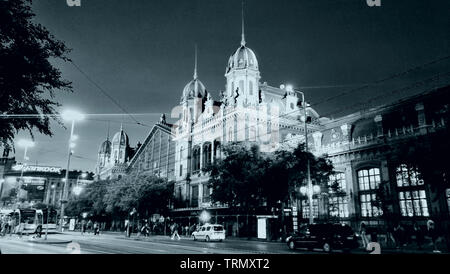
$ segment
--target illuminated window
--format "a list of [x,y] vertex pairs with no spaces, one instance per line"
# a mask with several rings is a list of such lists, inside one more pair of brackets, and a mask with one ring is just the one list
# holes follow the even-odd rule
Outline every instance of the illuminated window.
[[[302,215],[304,219],[308,219],[310,215],[309,202],[308,200],[303,200],[302,203]],[[313,199],[313,216],[314,218],[318,218],[318,211],[319,213],[318,206],[318,199]]]
[[374,217],[381,216],[383,211],[376,206],[373,204],[376,204],[376,194],[362,194],[360,195],[361,207],[361,213],[362,217]]
[[405,191],[399,192],[399,196],[400,206],[402,216],[414,217],[415,216],[422,216],[426,217],[430,215],[429,214],[427,202],[426,197],[425,190],[421,190],[417,191]]
[[400,164],[396,169],[396,175],[397,187],[400,189],[399,194],[399,200],[401,215],[407,217],[423,216],[425,217],[429,216],[429,212],[428,205],[426,197],[426,193],[424,185],[424,181],[421,179],[421,175],[417,168],[411,167],[405,164]]
[[382,210],[376,205],[378,204],[377,197],[375,192],[378,188],[381,180],[380,169],[378,168],[370,168],[368,169],[363,169],[358,171],[357,175],[359,188],[360,192],[361,214],[362,217],[377,217],[382,215]]
[[[329,180],[328,184],[330,187],[336,184],[336,182],[339,189],[345,191],[346,189],[346,182],[345,173],[341,172],[338,172],[338,173],[331,175]],[[330,188],[330,192],[332,191]]]
[[396,175],[397,185],[398,187],[417,186],[424,185],[424,181],[420,178],[420,174],[416,168],[411,168],[404,164],[403,164],[396,168]]
[[329,210],[330,216],[335,217],[341,218],[345,218],[349,217],[348,204],[348,198],[345,196],[340,196],[336,197],[331,197],[329,200]]
[[[341,218],[345,218],[349,217],[348,204],[348,199],[345,193],[346,188],[346,184],[345,173],[340,172],[330,176],[328,183],[329,187],[329,191],[330,197],[328,201],[329,210],[330,216],[335,217]],[[339,193],[336,192],[338,189]],[[337,189],[335,188],[337,185]]]
[[377,189],[380,183],[381,178],[380,175],[380,169],[378,168],[372,168],[370,169],[363,169],[358,171],[358,179],[360,191],[369,190],[373,190]]

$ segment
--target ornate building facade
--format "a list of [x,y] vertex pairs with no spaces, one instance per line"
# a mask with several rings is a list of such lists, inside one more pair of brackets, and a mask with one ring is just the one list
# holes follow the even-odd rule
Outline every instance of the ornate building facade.
[[97,163],[95,169],[95,179],[98,180],[117,179],[125,175],[128,167],[128,163],[133,156],[135,151],[135,148],[130,147],[129,140],[128,136],[121,125],[120,131],[116,133],[110,142],[109,138],[109,134],[104,142],[100,146],[98,154]]

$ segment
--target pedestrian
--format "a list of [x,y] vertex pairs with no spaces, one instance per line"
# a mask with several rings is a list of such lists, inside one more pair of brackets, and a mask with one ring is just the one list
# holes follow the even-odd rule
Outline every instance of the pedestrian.
[[176,236],[178,241],[179,239],[180,241],[180,235],[179,237],[178,230],[179,228],[177,223],[174,223],[171,228],[172,234],[171,238],[173,241]]
[[93,224],[92,220],[90,220],[87,222],[87,226],[88,234],[90,234],[91,233],[93,228]]
[[433,248],[433,252],[436,253],[441,253],[441,252],[437,247],[437,241],[439,236],[437,231],[435,225],[434,221],[430,220],[428,220],[427,223],[427,228],[428,234],[432,241]]
[[397,249],[404,245],[404,229],[402,225],[401,225],[399,221],[396,226],[394,228],[394,235],[396,242],[396,247]]
[[366,224],[363,222],[361,222],[360,229],[360,233],[362,241],[363,246],[364,250],[367,246],[369,242],[367,236],[367,231]]
[[423,249],[422,248],[424,237],[423,232],[420,226],[415,221],[413,225],[413,230],[416,240],[417,245],[419,249]]
[[86,231],[86,221],[83,219],[81,222],[81,233],[83,236]]
[[149,235],[149,227],[147,221],[145,221],[145,222],[141,229],[141,233],[145,236],[143,237],[148,237]]
[[186,236],[189,236],[189,227],[187,224],[185,227]]
[[96,222],[94,224],[94,235],[99,235],[99,231],[100,229],[99,224],[100,223]]

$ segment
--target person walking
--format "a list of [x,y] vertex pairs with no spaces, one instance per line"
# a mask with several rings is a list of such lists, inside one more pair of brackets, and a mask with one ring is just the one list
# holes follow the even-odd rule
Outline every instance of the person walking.
[[366,225],[363,221],[360,226],[360,233],[362,241],[363,246],[364,250],[367,246],[369,242],[367,236],[367,230]]
[[98,222],[95,222],[93,228],[94,226],[94,235],[99,235],[99,233],[100,227]]
[[90,220],[87,222],[87,226],[88,234],[90,234],[91,233],[93,228],[93,224],[92,220]]
[[428,234],[432,241],[433,248],[433,252],[436,253],[441,253],[441,252],[437,247],[437,241],[439,236],[437,231],[435,225],[434,221],[430,220],[428,220],[427,223],[427,228]]
[[178,231],[179,228],[177,223],[174,223],[171,228],[172,232],[171,240],[172,239],[173,241],[176,236],[178,241],[179,239],[180,241],[180,237]]
[[83,219],[81,222],[81,233],[83,236],[86,231],[86,221]]
[[415,236],[416,242],[419,250],[420,249],[421,251],[422,247],[424,238],[423,232],[420,226],[415,222],[414,221],[413,228],[413,232]]

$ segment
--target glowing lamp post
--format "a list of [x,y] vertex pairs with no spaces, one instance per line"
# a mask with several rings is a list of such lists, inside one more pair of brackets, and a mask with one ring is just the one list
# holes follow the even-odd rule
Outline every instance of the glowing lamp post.
[[71,122],[71,129],[68,147],[68,158],[66,171],[65,178],[63,186],[63,189],[61,201],[60,226],[60,231],[62,231],[64,222],[64,218],[65,204],[67,201],[67,184],[69,175],[70,163],[70,159],[72,154],[72,150],[75,146],[74,141],[79,137],[74,134],[74,130],[75,122],[82,121],[85,117],[85,115],[77,111],[73,110],[66,110],[61,113],[61,116],[64,121]]
[[19,184],[16,197],[16,202],[18,205],[19,201],[19,194],[22,186],[23,180],[23,174],[26,164],[26,163],[29,159],[29,157],[27,155],[28,148],[30,148],[34,147],[35,143],[32,141],[25,139],[21,139],[17,142],[17,146],[23,148],[24,150],[23,165],[22,163],[21,173],[20,177]]
[[200,219],[203,223],[207,223],[211,218],[210,214],[206,211],[202,211],[202,213],[200,215]]

